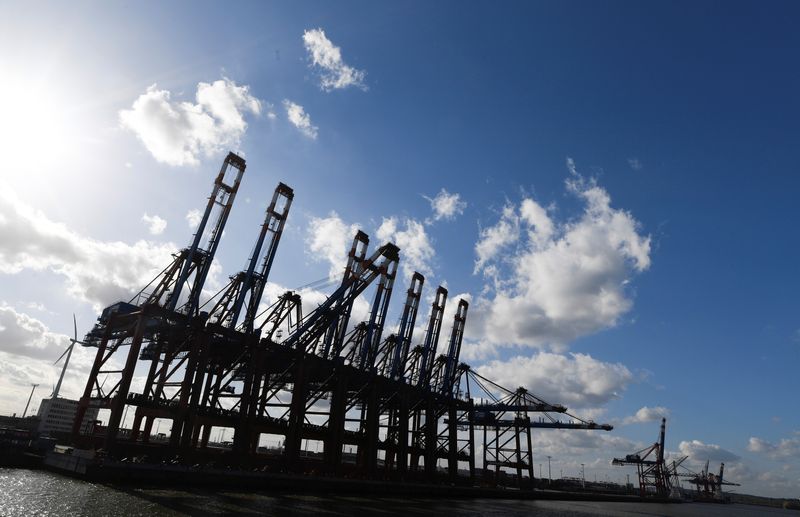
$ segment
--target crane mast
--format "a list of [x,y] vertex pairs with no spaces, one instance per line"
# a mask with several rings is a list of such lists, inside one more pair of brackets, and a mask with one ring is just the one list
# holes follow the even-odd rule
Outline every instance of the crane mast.
[[[245,309],[245,316],[241,326],[242,331],[251,332],[254,326],[254,322],[258,308],[280,240],[293,198],[293,192],[291,188],[280,182],[267,209],[265,219],[248,262],[247,269],[238,273],[230,278],[230,282],[217,302],[209,312],[209,321],[231,329],[236,328],[243,308]],[[260,261],[260,269],[256,270]]]
[[418,311],[424,279],[423,275],[415,271],[412,277],[411,284],[407,292],[407,296],[401,320],[399,331],[396,337],[395,343],[391,360],[391,368],[389,374],[390,378],[397,379],[402,375],[406,362]]
[[[111,462],[135,455],[151,457],[154,465],[176,461],[186,465],[231,459],[235,464],[265,470],[307,474],[321,468],[327,475],[433,483],[441,483],[443,467],[451,484],[514,483],[522,490],[534,487],[531,429],[612,430],[612,426],[574,418],[563,405],[546,403],[521,386],[511,391],[478,374],[460,360],[469,302],[459,299],[445,353],[437,356],[448,291],[441,285],[436,290],[422,343],[411,348],[424,282],[422,274],[412,274],[396,332],[383,339],[401,251],[389,242],[368,254],[369,237],[359,230],[352,240],[342,278],[333,292],[304,317],[300,295],[288,290],[258,315],[264,292],[294,197],[293,189],[280,182],[275,190],[244,270],[235,273],[207,312],[201,312],[200,298],[245,169],[245,160],[229,152],[214,182],[212,192],[188,247],[178,250],[170,264],[130,302],[120,302],[106,308],[81,344],[98,349],[73,424],[73,445],[102,450]],[[637,464],[649,480],[657,476],[653,467],[664,462],[665,425],[663,421],[659,441],[647,450],[622,460]],[[104,429],[88,432],[80,425],[89,407],[109,412]],[[354,302],[375,284],[366,321],[351,324]],[[282,452],[268,454],[263,451],[263,435],[282,437]],[[210,441],[218,429],[234,430],[231,446]],[[484,481],[477,481],[475,464],[478,447],[483,452]],[[304,450],[311,440],[324,445],[321,456]],[[163,440],[158,426],[169,420],[169,438]],[[726,484],[721,466],[717,484]],[[532,420],[532,412],[545,416]]]
[[381,337],[396,274],[398,261],[389,261],[380,271],[380,279],[376,291],[368,323],[364,340],[362,345],[359,363],[362,369],[367,370],[371,370],[374,366],[377,352]]
[[[231,152],[225,159],[216,179],[204,213],[194,235],[191,245],[180,253],[183,259],[181,267],[172,289],[167,295],[164,307],[168,310],[175,310],[182,292],[193,269],[195,274],[194,280],[191,284],[187,302],[181,307],[185,314],[194,315],[199,304],[199,296],[209,271],[238,189],[246,164],[244,159]],[[216,210],[217,214],[208,233],[205,229]],[[228,181],[232,176],[233,182]]]
[[417,386],[428,386],[433,361],[432,358],[436,351],[438,343],[447,296],[447,289],[440,285],[436,292],[435,298],[433,302],[426,335],[419,360]]
[[361,268],[366,256],[366,252],[369,244],[369,238],[364,232],[359,230],[355,236],[348,254],[348,260],[340,287],[336,292],[337,298],[331,302],[331,306],[335,305],[335,308],[329,306],[326,310],[332,310],[338,316],[329,322],[329,326],[324,336],[321,353],[321,357],[338,357],[341,350],[355,297],[350,298],[349,302],[345,301],[346,297],[342,297],[345,291],[352,286],[361,272]]
[[463,335],[469,305],[466,300],[460,299],[458,305],[451,333],[447,356],[447,360],[441,389],[444,394],[451,393],[456,375],[456,367],[459,361],[461,345],[462,345]]

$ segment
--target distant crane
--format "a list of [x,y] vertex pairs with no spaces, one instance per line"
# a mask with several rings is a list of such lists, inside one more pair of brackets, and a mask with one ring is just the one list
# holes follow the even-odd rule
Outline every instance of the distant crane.
[[664,450],[666,418],[662,418],[659,441],[646,448],[621,458],[614,458],[611,464],[620,466],[629,465],[636,465],[639,477],[640,492],[643,497],[648,496],[668,497],[671,490],[670,472],[666,467],[664,459]]
[[[483,458],[484,471],[486,476],[490,467],[494,467],[494,477],[498,478],[502,468],[515,469],[519,484],[526,470],[531,483],[534,477],[531,429],[571,429],[611,431],[614,426],[581,419],[567,412],[567,408],[562,405],[549,403],[536,396],[522,386],[513,391],[498,384],[472,370],[466,365],[461,365],[459,369],[465,372],[468,383],[476,392],[482,391],[488,399],[481,398],[474,406],[468,417],[469,422],[477,428],[482,429],[484,437]],[[569,421],[563,421],[548,413],[569,416]],[[531,413],[543,414],[544,418],[531,419]]]
[[[689,483],[695,485],[696,490],[694,494],[694,498],[705,499],[714,499],[721,500],[725,498],[722,489],[722,485],[731,486],[741,486],[737,483],[730,482],[723,479],[724,469],[724,463],[720,464],[719,474],[709,473],[709,461],[706,461],[705,467],[700,473],[694,472],[685,467],[681,466],[680,463],[687,458],[683,457],[673,469],[673,475],[675,479],[686,478]],[[683,468],[684,472],[677,472],[677,466]]]

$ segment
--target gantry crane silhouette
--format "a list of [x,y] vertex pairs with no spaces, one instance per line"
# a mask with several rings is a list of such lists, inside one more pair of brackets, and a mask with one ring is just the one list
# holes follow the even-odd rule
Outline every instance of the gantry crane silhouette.
[[614,458],[611,464],[619,466],[636,465],[639,480],[640,494],[643,497],[653,496],[667,498],[670,494],[672,485],[670,473],[665,463],[664,456],[664,450],[666,423],[666,418],[662,418],[659,440],[646,448],[628,455],[623,458]]
[[[293,189],[279,182],[245,269],[230,277],[230,283],[207,300],[204,288],[245,169],[245,159],[229,152],[216,178],[205,210],[189,246],[175,253],[173,261],[131,300],[109,305],[80,345],[97,348],[73,429],[73,445],[102,450],[109,459],[143,455],[156,460],[227,461],[290,472],[319,472],[335,476],[353,475],[368,478],[475,483],[475,446],[483,447],[483,473],[514,471],[517,487],[534,487],[532,429],[612,430],[612,426],[579,419],[561,405],[545,402],[522,387],[512,391],[484,377],[459,360],[470,303],[459,299],[443,354],[437,355],[448,291],[441,285],[436,290],[424,338],[416,346],[413,336],[425,278],[414,272],[396,332],[390,332],[387,317],[400,259],[400,248],[388,242],[369,252],[369,235],[359,230],[352,241],[341,282],[316,308],[303,315],[300,292],[287,291],[262,306],[265,288],[294,195]],[[86,434],[79,425],[90,405],[108,413],[107,425]],[[209,441],[214,427],[234,430],[230,450],[220,448]],[[371,294],[367,321],[352,322],[354,302]],[[281,436],[281,454],[264,454],[259,445],[264,435]],[[151,442],[153,423],[171,422],[168,441]],[[301,454],[309,440],[322,447],[322,455]],[[122,432],[127,408],[135,408],[132,427]]]

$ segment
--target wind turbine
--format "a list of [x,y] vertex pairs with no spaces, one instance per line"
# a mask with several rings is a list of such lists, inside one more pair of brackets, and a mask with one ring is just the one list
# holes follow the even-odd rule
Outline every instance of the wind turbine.
[[53,399],[59,398],[58,397],[60,390],[68,365],[75,343],[86,344],[77,340],[77,324],[75,314],[73,314],[74,332],[74,337],[70,339],[70,345],[54,363],[55,366],[66,355],[60,376],[51,397]]

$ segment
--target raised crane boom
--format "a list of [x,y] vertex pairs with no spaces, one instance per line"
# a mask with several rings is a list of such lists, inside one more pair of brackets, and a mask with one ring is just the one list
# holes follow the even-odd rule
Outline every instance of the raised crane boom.
[[666,419],[662,418],[659,441],[646,448],[628,455],[623,458],[614,458],[611,464],[619,466],[633,465],[637,467],[641,495],[645,496],[654,494],[660,497],[667,497],[670,492],[672,485],[671,474],[664,461],[664,454]]
[[382,246],[368,258],[364,260],[362,266],[353,270],[353,274],[343,282],[341,286],[307,317],[283,343],[284,346],[304,350],[308,353],[312,353],[316,347],[317,342],[331,326],[341,324],[345,311],[352,306],[353,301],[380,275],[382,270],[390,270],[392,262],[396,263],[399,259],[399,248],[393,244],[389,243]]
[[391,368],[389,374],[390,378],[397,379],[404,371],[410,345],[412,338],[420,301],[424,278],[420,273],[415,272],[412,278],[411,284],[407,292],[407,296],[402,315],[399,331],[396,337],[395,345],[391,361]]
[[419,361],[417,384],[419,386],[427,386],[430,379],[430,374],[433,364],[433,359],[438,343],[447,296],[447,289],[439,285],[432,307],[427,330]]
[[[198,226],[191,245],[186,251],[187,259],[183,261],[182,267],[172,290],[168,295],[164,307],[169,310],[174,310],[177,305],[182,291],[193,269],[195,273],[194,280],[191,284],[187,302],[183,307],[185,314],[194,314],[199,304],[199,296],[209,271],[238,189],[246,164],[244,159],[231,152],[225,159],[217,177],[202,218]],[[218,212],[210,231],[206,233],[206,227],[216,209]],[[226,183],[232,175],[233,179],[232,184]]]
[[442,393],[447,394],[451,393],[456,374],[456,369],[459,359],[463,336],[469,304],[466,300],[460,299],[454,319],[448,350],[446,365],[441,387]]
[[[251,332],[254,326],[254,322],[261,299],[277,249],[293,198],[293,192],[291,188],[280,182],[273,195],[272,200],[267,209],[265,219],[248,262],[248,268],[233,276],[215,305],[209,312],[209,321],[222,325],[227,328],[236,329],[241,312],[245,308],[245,316],[241,326],[242,331]],[[256,268],[260,261],[261,267],[257,272]]]
[[[174,257],[173,262],[145,287],[127,304],[116,304],[106,309],[100,319],[105,320],[113,312],[120,310],[131,313],[135,308],[134,304],[146,305],[157,304],[170,311],[175,310],[185,289],[189,288],[185,303],[180,307],[183,313],[194,317],[199,307],[199,297],[211,266],[223,231],[246,167],[245,160],[231,152],[225,159],[215,181],[205,210],[197,227],[190,246],[179,251]],[[145,292],[154,284],[153,291]],[[213,217],[212,226],[207,228]],[[194,278],[189,281],[194,272]]]
[[326,302],[331,302],[330,307],[337,317],[328,320],[328,327],[325,332],[320,353],[323,358],[337,357],[341,351],[355,296],[346,302],[345,290],[353,285],[353,280],[357,278],[361,271],[361,266],[365,259],[369,241],[367,234],[359,230],[355,236],[348,256],[348,260],[340,287],[335,294],[339,293],[337,298],[332,300],[333,294]]
[[367,324],[366,333],[360,356],[360,365],[362,369],[371,370],[374,366],[377,353],[382,333],[398,265],[398,261],[388,261],[380,270],[380,279],[376,291],[369,320]]

